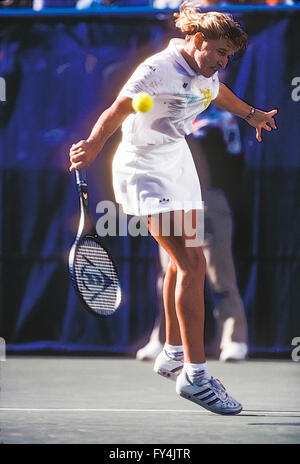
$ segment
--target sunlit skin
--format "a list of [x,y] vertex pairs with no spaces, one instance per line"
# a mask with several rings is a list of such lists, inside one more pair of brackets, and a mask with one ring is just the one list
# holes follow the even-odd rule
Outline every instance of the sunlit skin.
[[202,75],[207,78],[210,78],[217,71],[226,68],[229,60],[234,54],[236,50],[228,39],[222,38],[215,40],[205,40],[202,33],[198,33],[186,40],[184,46],[181,50],[182,55],[191,67],[197,74]]
[[[105,110],[99,118],[87,140],[82,140],[73,145],[70,149],[70,159],[71,163],[70,170],[81,169],[89,166],[102,148],[106,141],[122,123],[130,113],[134,112],[131,99],[126,97],[118,97],[114,102],[111,107]],[[185,40],[184,45],[180,50],[181,54],[187,62],[196,73],[205,77],[210,78],[218,71],[226,68],[228,62],[237,50],[228,39],[222,38],[215,40],[206,40],[201,32],[199,32]],[[244,119],[250,112],[251,106],[239,98],[224,84],[220,83],[219,93],[212,103],[219,108],[230,112]],[[278,112],[277,108],[267,112],[256,109],[253,117],[247,122],[256,129],[256,138],[260,143],[262,140],[261,133],[263,128],[269,132],[273,129],[277,129],[274,117]]]
[[[194,71],[198,74],[208,78],[212,77],[216,72],[226,68],[228,62],[237,51],[233,44],[228,39],[222,38],[215,40],[206,40],[203,33],[199,32],[194,35],[186,38],[184,45],[180,51],[183,57]],[[244,119],[250,113],[251,106],[241,100],[224,84],[220,83],[218,96],[211,102],[219,108],[230,112]],[[267,112],[256,109],[252,118],[247,122],[256,129],[256,138],[260,143],[262,139],[261,133],[263,128],[269,132],[273,129],[277,129],[274,117],[279,110],[275,109]]]
[[[169,236],[171,237],[155,236],[155,222],[151,220],[149,228],[156,240],[168,253],[171,259],[164,285],[164,297],[166,317],[166,341],[172,345],[184,345],[185,358],[186,362],[200,363],[205,362],[205,356],[203,340],[204,322],[204,294],[203,287],[205,271],[205,259],[201,247],[189,248],[185,246],[185,237]],[[73,144],[70,150],[70,171],[88,167],[93,161],[101,150],[104,144],[130,114],[134,112],[132,105],[132,99],[125,97],[118,97],[111,106],[102,113],[93,128],[88,138]],[[196,73],[210,79],[216,72],[226,68],[229,60],[236,51],[233,45],[228,39],[206,40],[201,33],[197,33],[185,40],[184,44],[180,51],[183,57]],[[224,84],[220,83],[218,96],[211,102],[219,108],[230,112],[244,119],[250,114],[251,106],[239,98]],[[256,129],[256,138],[260,143],[262,129],[269,131],[276,128],[274,116],[277,112],[276,108],[268,112],[256,109],[253,115],[247,122]],[[185,219],[187,213],[183,213]],[[197,212],[193,210],[193,215]]]

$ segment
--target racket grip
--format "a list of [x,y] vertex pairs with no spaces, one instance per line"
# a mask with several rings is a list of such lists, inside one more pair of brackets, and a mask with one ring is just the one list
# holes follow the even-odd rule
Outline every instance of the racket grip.
[[80,186],[84,184],[86,184],[87,175],[86,169],[81,169],[83,170],[75,170],[76,182],[78,186]]

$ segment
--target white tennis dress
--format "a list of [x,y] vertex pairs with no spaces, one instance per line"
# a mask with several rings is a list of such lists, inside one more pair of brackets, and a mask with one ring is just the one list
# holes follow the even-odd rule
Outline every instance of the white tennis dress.
[[149,215],[175,210],[203,209],[200,184],[192,156],[184,136],[192,132],[192,123],[198,114],[204,111],[218,94],[219,88],[219,81],[217,72],[210,78],[197,75],[184,59],[177,47],[183,45],[183,39],[172,39],[168,47],[161,52],[150,57],[139,66],[122,89],[119,95],[134,98],[138,92],[147,92],[153,99],[153,106],[148,113],[131,113],[122,124],[122,140],[113,159],[113,183],[116,201],[121,204],[126,214],[138,216]]

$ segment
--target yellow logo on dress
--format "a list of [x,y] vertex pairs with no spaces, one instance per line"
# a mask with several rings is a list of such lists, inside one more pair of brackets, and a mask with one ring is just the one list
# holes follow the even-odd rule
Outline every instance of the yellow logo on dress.
[[211,101],[212,97],[212,93],[211,89],[204,90],[200,88],[199,89],[205,100],[204,103],[205,110],[207,108]]

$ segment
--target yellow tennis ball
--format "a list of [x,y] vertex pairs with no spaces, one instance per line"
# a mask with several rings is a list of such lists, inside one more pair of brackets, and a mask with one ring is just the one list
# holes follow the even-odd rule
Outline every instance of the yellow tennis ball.
[[149,111],[152,107],[153,105],[153,101],[151,97],[148,93],[144,92],[140,92],[133,98],[132,105],[134,110],[140,112],[145,113]]

